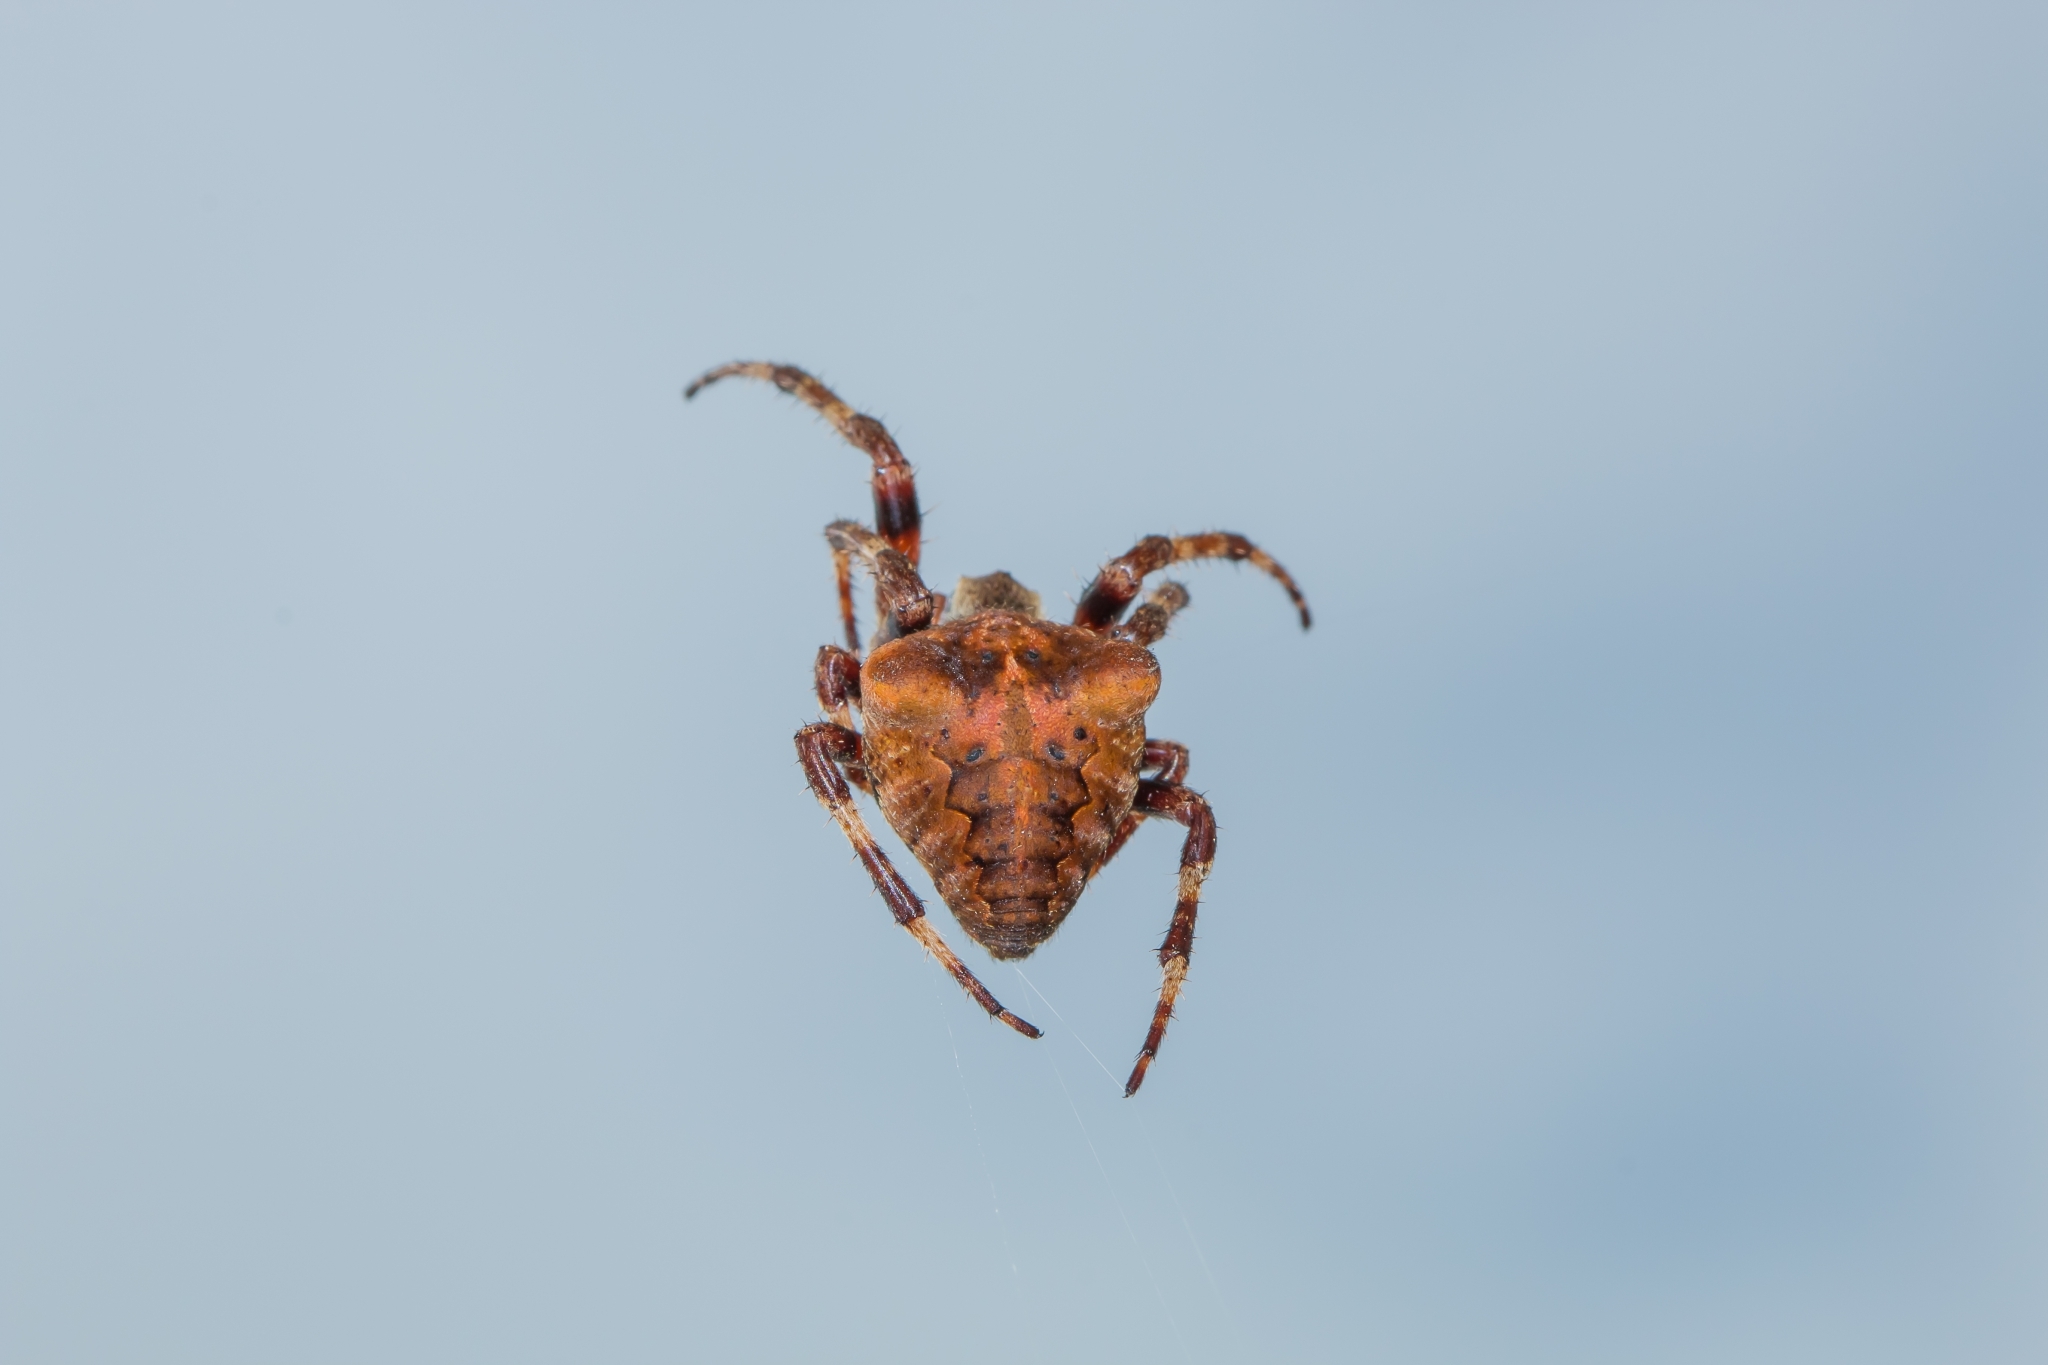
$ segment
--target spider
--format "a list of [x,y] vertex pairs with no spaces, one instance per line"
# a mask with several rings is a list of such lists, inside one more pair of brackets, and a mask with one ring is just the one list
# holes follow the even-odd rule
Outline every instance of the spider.
[[[931,591],[918,574],[921,520],[912,469],[880,421],[855,411],[810,374],[791,366],[739,361],[709,371],[684,390],[686,399],[724,377],[764,380],[808,405],[871,459],[875,527],[839,520],[824,529],[834,560],[846,646],[824,645],[815,659],[815,690],[828,720],[800,728],[794,740],[810,789],[843,830],[895,918],[990,1015],[1032,1039],[1042,1031],[1005,1008],[947,945],[867,827],[850,791],[866,791],[925,868],[961,927],[997,960],[1022,960],[1053,935],[1090,882],[1149,816],[1184,826],[1176,905],[1158,955],[1163,979],[1151,1023],[1123,1093],[1135,1094],[1158,1052],[1187,972],[1200,890],[1213,862],[1216,825],[1208,801],[1185,785],[1190,751],[1178,742],[1147,737],[1144,718],[1160,687],[1159,665],[1150,650],[1190,598],[1183,585],[1164,580],[1125,618],[1146,577],[1178,561],[1246,559],[1281,583],[1308,629],[1310,610],[1291,576],[1264,551],[1234,532],[1147,537],[1103,567],[1081,597],[1070,625],[1045,618],[1038,596],[1004,572],[960,579],[951,597]],[[873,578],[878,627],[864,662],[851,593],[856,563]]]

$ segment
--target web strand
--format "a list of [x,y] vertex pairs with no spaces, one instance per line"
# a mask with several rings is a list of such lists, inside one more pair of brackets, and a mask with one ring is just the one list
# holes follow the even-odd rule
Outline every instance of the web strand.
[[1122,1202],[1115,1190],[1111,1179],[1053,1055],[1049,1050],[1046,1055],[1102,1179],[1130,1239],[1136,1256],[1159,1302],[1162,1314],[1169,1323],[1184,1358],[1188,1356],[1186,1342],[1169,1307],[1161,1286],[1149,1263]]
[[[1141,1110],[1131,1105],[1130,1110],[1137,1124],[1142,1140],[1168,1194],[1203,1272],[1219,1311],[1242,1346],[1243,1336],[1220,1291],[1220,1287],[1176,1189],[1167,1172]],[[1022,981],[1121,1093],[1122,1085],[1086,1041],[1064,1018],[1057,1008],[1017,965],[1012,967]]]
[[998,1193],[978,1122],[978,1114],[965,1077],[956,1037],[935,977],[926,972],[931,981],[935,1002],[946,1028],[961,1091],[967,1107],[981,1169],[988,1186],[1006,1256],[1011,1266],[1018,1307],[1022,1309],[1024,1302],[1021,1273],[1007,1229],[1007,1221],[1002,1212]]

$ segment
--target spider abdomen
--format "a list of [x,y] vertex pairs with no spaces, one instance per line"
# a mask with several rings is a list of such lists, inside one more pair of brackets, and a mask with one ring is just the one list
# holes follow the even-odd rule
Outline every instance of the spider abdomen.
[[1050,937],[1074,905],[1133,804],[1144,743],[1143,713],[1157,689],[1157,665],[1147,650],[1082,630],[1004,610],[990,610],[888,643],[875,651],[862,673],[865,761],[885,816],[919,858],[962,927],[996,958],[1023,958]]
[[1080,872],[1074,816],[1087,805],[1087,790],[1077,771],[1031,758],[1005,757],[977,772],[978,764],[956,771],[948,808],[968,816],[970,828],[962,850],[975,871],[971,896],[961,896],[955,912],[968,932],[998,957],[1023,957],[1053,933],[1077,899],[1086,877]]

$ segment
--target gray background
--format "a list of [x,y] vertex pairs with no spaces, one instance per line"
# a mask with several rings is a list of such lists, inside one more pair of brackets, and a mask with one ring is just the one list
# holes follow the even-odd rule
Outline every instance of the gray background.
[[[2048,535],[2047,23],[2038,5],[1132,7],[124,6],[77,3],[0,9],[0,1353],[24,1361],[2022,1361],[2048,1339],[2048,933]],[[1185,1010],[1143,1095],[1127,1105],[1082,1042],[1120,1078],[1149,1010],[1179,839],[1149,828],[1027,970],[988,979],[1051,1035],[1033,1045],[983,1020],[891,924],[793,765],[814,648],[835,632],[822,523],[867,509],[862,459],[772,390],[731,385],[683,406],[682,381],[736,356],[803,362],[890,424],[923,474],[933,581],[1005,567],[1059,603],[1140,533],[1226,526],[1256,536],[1297,572],[1319,614],[1304,637],[1271,584],[1221,566],[1193,570],[1152,728],[1189,743],[1223,831]]]

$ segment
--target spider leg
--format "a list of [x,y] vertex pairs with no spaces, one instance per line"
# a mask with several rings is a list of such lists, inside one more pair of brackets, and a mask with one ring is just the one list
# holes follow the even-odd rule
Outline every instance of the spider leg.
[[924,912],[922,904],[879,847],[855,807],[840,765],[860,764],[862,754],[861,736],[850,729],[830,722],[806,726],[794,737],[800,760],[811,789],[840,825],[898,924],[908,931],[989,1014],[1030,1038],[1042,1037],[1040,1029],[1006,1010],[949,948]]
[[[1160,784],[1177,785],[1185,780],[1190,760],[1189,752],[1186,746],[1175,741],[1147,738],[1140,765],[1140,772],[1157,771]],[[1142,823],[1143,816],[1135,810],[1125,816],[1114,835],[1106,852],[1090,873],[1091,880],[1118,854]]]
[[[853,652],[826,644],[820,648],[814,665],[814,685],[821,708],[842,728],[852,729],[853,709],[858,706],[860,695],[860,664]],[[872,794],[873,788],[863,763],[856,760],[840,763],[847,778],[856,789]]]
[[860,700],[860,662],[852,652],[832,645],[826,645],[819,648],[814,667],[814,686],[821,706],[841,727],[852,728],[851,710]]
[[913,562],[874,531],[854,521],[840,521],[829,524],[824,532],[835,553],[847,555],[873,575],[877,612],[883,620],[877,643],[925,629],[938,619],[938,599],[923,583]]
[[[797,367],[761,362],[734,362],[708,371],[683,390],[686,399],[723,378],[738,376],[766,381],[802,401],[825,418],[850,443],[868,454],[873,462],[872,488],[876,523],[882,536],[915,566],[919,562],[921,519],[912,468],[880,420],[855,411],[817,379]],[[851,626],[850,607],[846,617]]]
[[1191,536],[1147,536],[1131,550],[1106,564],[1085,592],[1072,621],[1077,625],[1100,630],[1115,623],[1138,592],[1144,578],[1172,563],[1217,558],[1248,561],[1279,581],[1297,607],[1304,630],[1310,626],[1310,614],[1306,601],[1293,579],[1275,560],[1243,536],[1225,531]]
[[1159,1049],[1185,978],[1193,939],[1199,892],[1213,862],[1215,843],[1215,821],[1205,798],[1181,786],[1148,780],[1141,782],[1136,805],[1146,815],[1173,819],[1188,828],[1180,860],[1178,896],[1170,927],[1158,953],[1164,977],[1151,1025],[1126,1086],[1126,1098],[1136,1093]]
[[1169,580],[1161,583],[1133,613],[1129,619],[1111,631],[1112,637],[1148,647],[1165,636],[1171,618],[1190,603],[1190,595],[1183,584]]
[[851,559],[849,553],[835,547],[832,551],[838,601],[843,627],[849,648],[857,657],[860,647],[859,631],[856,620],[852,591]]
[[1186,745],[1173,741],[1147,737],[1139,771],[1156,770],[1160,784],[1177,786],[1184,783],[1190,764],[1190,752]]

